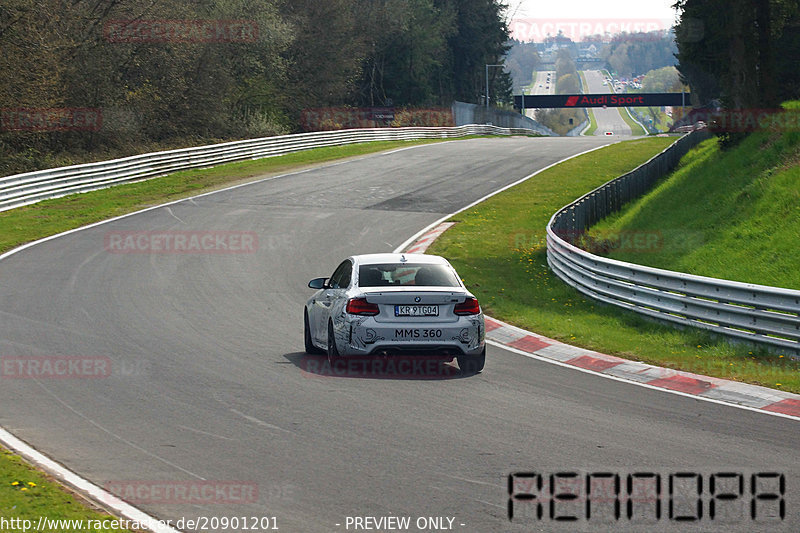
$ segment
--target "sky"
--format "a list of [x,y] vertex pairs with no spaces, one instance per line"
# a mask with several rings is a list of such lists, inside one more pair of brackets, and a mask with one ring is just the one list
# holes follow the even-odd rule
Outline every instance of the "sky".
[[510,19],[509,25],[512,31],[512,36],[522,40],[531,40],[524,37],[534,37],[548,33],[554,28],[560,28],[571,37],[579,36],[587,32],[591,33],[599,29],[615,33],[616,28],[650,31],[654,29],[668,29],[675,21],[676,13],[671,7],[676,0],[512,0],[501,0],[509,7],[507,15]]

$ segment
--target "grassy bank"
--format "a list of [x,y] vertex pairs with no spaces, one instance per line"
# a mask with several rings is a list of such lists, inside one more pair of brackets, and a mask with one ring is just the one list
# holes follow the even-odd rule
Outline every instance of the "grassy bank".
[[[571,344],[602,352],[671,368],[800,392],[800,363],[762,350],[731,344],[698,330],[681,330],[649,321],[629,311],[589,301],[554,275],[547,266],[544,228],[555,211],[599,185],[632,169],[666,147],[675,139],[650,137],[613,145],[561,164],[454,217],[458,224],[449,230],[435,243],[430,252],[448,257],[466,280],[469,287],[479,298],[487,313],[497,318]],[[693,165],[706,146],[688,156],[688,165]],[[709,213],[707,206],[700,213]]]
[[[36,527],[40,517],[55,520],[83,520],[83,531],[98,532],[120,532],[129,530],[113,528],[115,518],[102,511],[93,509],[85,502],[63,488],[44,474],[26,464],[22,459],[3,448],[0,448],[0,516],[7,520],[18,519],[31,521],[30,529]],[[74,531],[76,528],[48,528],[47,531]],[[15,522],[21,525],[25,522]]]
[[[584,136],[593,136],[597,130],[598,125],[595,117],[593,112],[591,108],[586,108],[587,117],[589,122],[589,126],[583,133]],[[582,92],[587,94],[588,90],[588,82],[586,79],[584,71],[579,71],[579,73],[582,85]]]
[[211,168],[182,171],[158,178],[45,201],[28,206],[0,212],[0,254],[20,245],[51,235],[155,205],[248,181],[288,172],[338,159],[360,156],[389,149],[443,141],[439,140],[421,140],[417,141],[380,141],[343,146],[318,148],[270,158],[226,164]]
[[[261,160],[232,163],[212,168],[184,171],[142,182],[122,185],[82,194],[77,194],[7,211],[0,213],[0,254],[25,243],[81,226],[151,206],[271,175],[275,175],[335,160],[360,156],[385,150],[443,141],[438,139],[421,141],[377,142],[314,149]],[[0,448],[0,517],[32,520],[35,527],[39,518],[89,520],[98,527],[82,530],[102,532],[127,531],[110,527],[111,515],[92,509],[90,505],[78,498],[7,450]]]
[[637,136],[642,135],[647,135],[647,133],[643,127],[637,122],[633,118],[626,108],[619,108],[619,112],[623,120],[628,124],[631,129],[633,135]]
[[588,128],[584,133],[584,136],[592,136],[596,133],[598,126],[597,121],[592,110],[587,108],[587,112],[590,124]]
[[634,110],[639,113],[640,116],[652,119],[655,114],[655,119],[653,125],[661,132],[667,132],[672,124],[672,119],[665,112],[661,111],[661,108],[651,107],[635,107]]
[[592,231],[596,236],[608,232],[647,232],[661,235],[659,246],[644,253],[633,250],[618,250],[608,255],[616,259],[694,274],[758,284],[800,289],[800,245],[800,134],[773,135],[762,133],[751,136],[732,151],[721,152],[715,139],[706,141],[688,156],[683,167],[645,196],[596,226]]

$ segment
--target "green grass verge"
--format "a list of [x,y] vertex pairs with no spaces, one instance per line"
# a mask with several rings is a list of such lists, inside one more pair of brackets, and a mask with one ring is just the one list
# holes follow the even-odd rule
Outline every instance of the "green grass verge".
[[[30,520],[34,529],[38,523],[39,517],[56,520],[82,520],[84,527],[82,531],[105,532],[119,532],[128,530],[111,528],[114,517],[104,512],[91,509],[85,501],[77,498],[41,472],[26,464],[21,458],[5,449],[0,448],[0,516],[7,520],[15,519]],[[67,528],[60,531],[74,531],[76,530]]]
[[[593,112],[591,108],[586,108],[587,117],[589,121],[589,126],[583,133],[584,136],[590,136],[594,135],[598,127],[596,119]],[[582,92],[586,93],[588,89],[588,83],[586,79],[584,71],[579,71],[579,75],[581,80],[582,86]]]
[[589,119],[590,124],[587,130],[582,134],[585,136],[593,136],[597,132],[598,124],[593,112],[591,109],[587,108],[587,112]]
[[633,118],[626,108],[619,108],[619,112],[623,120],[628,124],[632,131],[632,135],[636,136],[643,135],[647,135],[646,130],[637,122]]
[[586,79],[584,71],[578,71],[578,72],[582,86],[582,92],[585,93],[588,91],[588,83]]
[[[725,341],[699,330],[689,329],[682,330],[648,320],[634,313],[589,300],[557,278],[547,266],[545,228],[552,214],[565,205],[601,184],[634,168],[666,147],[674,138],[649,137],[612,145],[561,164],[454,217],[458,223],[435,242],[429,253],[447,256],[465,279],[468,286],[479,298],[487,314],[519,326],[577,346],[670,368],[800,392],[800,363],[789,358]],[[693,154],[688,157],[689,165],[699,155]],[[708,213],[708,203],[701,213]]]
[[599,236],[607,233],[640,232],[660,235],[658,246],[643,253],[634,249],[616,250],[609,254],[614,259],[700,275],[800,290],[800,245],[800,133],[777,135],[758,133],[750,136],[734,149],[722,153],[715,139],[707,140],[686,157],[684,166],[646,195],[595,226],[590,233]]
[[[358,156],[394,148],[442,141],[436,140],[394,142],[375,142],[336,147],[318,148],[271,158],[227,164],[212,168],[184,171],[137,183],[121,185],[96,191],[50,200],[0,213],[0,253],[25,243],[81,226],[155,205],[266,176],[278,174],[333,160]],[[117,529],[105,529],[102,523],[114,519],[110,515],[92,510],[84,503],[10,452],[0,448],[0,517],[28,519],[36,524],[40,516],[52,519],[77,519],[99,521],[100,528],[84,531],[124,531]]]
[[[412,141],[385,141],[356,144],[347,146],[318,148],[271,158],[227,164],[207,169],[188,170],[149,180],[46,201],[0,213],[0,254],[22,244],[102,220],[139,210],[147,207],[272,175],[288,172],[334,160],[349,158],[401,147],[445,141],[445,139]],[[49,482],[45,475],[26,464],[20,457],[0,448],[0,516],[7,518],[20,518],[38,521],[38,517],[108,521],[114,519],[107,514],[93,511],[54,482]],[[123,531],[103,528],[83,530],[87,531]],[[475,138],[481,136],[467,136],[459,139]]]
[[653,113],[655,113],[655,121],[654,126],[661,132],[667,132],[671,126],[673,121],[669,116],[658,108],[652,107],[638,107],[634,108],[640,116],[652,119],[653,117]]
[[336,147],[317,148],[270,158],[231,163],[211,168],[183,171],[141,182],[121,185],[81,194],[76,194],[6,211],[0,213],[0,254],[22,244],[65,231],[148,207],[272,175],[275,175],[334,160],[359,156],[394,148],[445,141],[443,139],[412,141],[380,141]]

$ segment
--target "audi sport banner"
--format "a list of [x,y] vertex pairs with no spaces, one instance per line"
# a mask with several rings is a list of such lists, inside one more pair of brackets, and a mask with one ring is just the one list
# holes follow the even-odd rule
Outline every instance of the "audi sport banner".
[[637,107],[690,106],[690,95],[686,93],[634,93],[612,94],[600,94],[560,95],[546,95],[542,96],[524,95],[524,106],[520,95],[515,96],[515,107],[528,109],[535,108],[565,108],[574,107],[578,108],[597,107]]

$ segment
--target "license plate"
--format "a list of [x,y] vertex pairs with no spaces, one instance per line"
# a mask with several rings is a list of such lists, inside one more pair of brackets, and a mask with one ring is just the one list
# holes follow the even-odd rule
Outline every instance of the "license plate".
[[442,329],[422,329],[412,328],[410,329],[395,329],[394,336],[394,341],[405,341],[410,340],[414,341],[419,340],[423,341],[428,340],[437,340],[442,338],[444,334]]
[[439,316],[439,306],[435,305],[395,305],[395,316],[405,316],[409,317],[422,316]]

